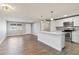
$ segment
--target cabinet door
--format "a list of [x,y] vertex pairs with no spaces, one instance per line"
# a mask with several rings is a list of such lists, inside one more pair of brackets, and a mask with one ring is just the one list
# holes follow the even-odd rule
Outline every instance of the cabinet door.
[[63,26],[63,20],[57,20],[56,23],[57,28],[59,26]]
[[79,32],[75,32],[77,31],[73,32],[72,33],[72,41],[78,43],[79,43]]
[[74,22],[74,26],[79,26],[79,16],[77,17],[75,17],[73,18]]

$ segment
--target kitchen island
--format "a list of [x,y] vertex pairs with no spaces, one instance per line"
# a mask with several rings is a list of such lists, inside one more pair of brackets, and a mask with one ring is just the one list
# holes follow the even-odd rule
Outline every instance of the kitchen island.
[[65,42],[64,33],[59,31],[51,32],[41,31],[43,32],[38,33],[38,40],[48,45],[53,48],[54,48],[59,51],[62,51],[63,47],[64,49]]

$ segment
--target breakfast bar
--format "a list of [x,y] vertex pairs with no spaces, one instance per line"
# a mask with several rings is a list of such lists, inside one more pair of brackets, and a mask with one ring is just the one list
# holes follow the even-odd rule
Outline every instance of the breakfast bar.
[[60,31],[49,32],[43,31],[39,33],[38,34],[38,40],[42,42],[55,49],[59,51],[63,51],[61,50],[63,49],[65,45],[65,42],[64,33]]

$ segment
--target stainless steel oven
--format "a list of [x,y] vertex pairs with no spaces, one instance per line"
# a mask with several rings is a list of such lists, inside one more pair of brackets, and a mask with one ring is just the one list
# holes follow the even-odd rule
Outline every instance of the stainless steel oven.
[[72,43],[72,31],[74,31],[74,22],[64,22],[63,25],[63,31],[65,34],[65,40],[67,41],[71,41]]
[[65,40],[71,42],[72,40],[72,32],[65,32]]

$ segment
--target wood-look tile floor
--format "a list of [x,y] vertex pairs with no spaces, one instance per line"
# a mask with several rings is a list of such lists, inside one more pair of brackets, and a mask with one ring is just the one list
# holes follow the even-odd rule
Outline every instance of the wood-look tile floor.
[[66,45],[62,52],[60,52],[56,50],[53,48],[52,48],[45,44],[37,40],[37,37],[33,35],[25,35],[21,36],[17,36],[9,37],[0,45],[0,55],[68,55],[66,54],[70,55],[75,54],[79,54],[79,44],[72,43],[68,42],[66,42]]

